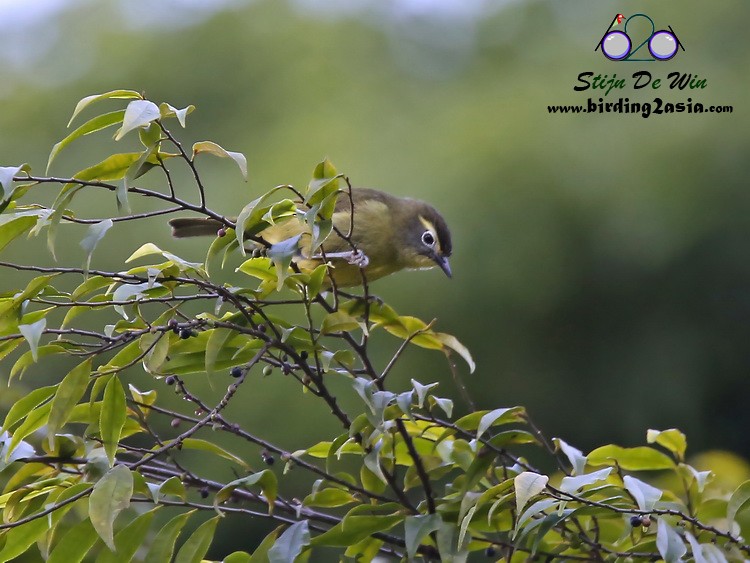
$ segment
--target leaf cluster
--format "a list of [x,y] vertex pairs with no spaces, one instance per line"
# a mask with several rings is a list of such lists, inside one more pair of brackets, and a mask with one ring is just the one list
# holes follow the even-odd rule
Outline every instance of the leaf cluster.
[[[371,294],[364,273],[361,296],[340,292],[330,274],[336,261],[325,259],[311,272],[298,269],[299,236],[271,245],[261,235],[267,226],[287,221],[306,222],[316,251],[334,230],[332,215],[336,200],[351,193],[350,180],[326,160],[318,164],[306,189],[278,185],[239,210],[236,222],[210,209],[198,164],[203,153],[231,160],[247,178],[247,158],[208,140],[186,150],[169,127],[175,122],[183,128],[192,109],[154,103],[135,91],[119,90],[82,99],[70,122],[93,106],[125,100],[126,108],[95,115],[54,146],[47,166],[78,138],[115,127],[114,142],[137,134],[142,147],[139,152],[115,153],[67,178],[33,175],[29,165],[0,167],[0,250],[25,236],[46,235],[52,253],[58,225],[64,221],[89,225],[81,244],[86,256],[84,265],[48,268],[2,261],[1,267],[29,274],[24,287],[3,287],[0,296],[0,360],[9,364],[12,383],[34,364],[50,365],[70,357],[77,363],[57,384],[35,388],[12,407],[2,423],[0,562],[37,550],[48,561],[200,561],[205,557],[225,514],[273,520],[279,525],[259,544],[223,557],[227,563],[304,561],[321,548],[337,549],[342,560],[370,561],[378,554],[406,560],[466,561],[472,551],[514,562],[537,556],[563,560],[739,561],[748,558],[750,481],[726,492],[686,460],[687,439],[678,429],[648,430],[645,446],[605,445],[586,454],[559,438],[548,440],[521,406],[469,411],[460,417],[451,399],[437,394],[437,384],[412,377],[408,388],[395,388],[390,377],[408,347],[444,352],[452,371],[456,354],[474,371],[472,355],[454,336],[434,330],[434,324],[399,312]],[[323,402],[342,430],[294,452],[263,437],[263,428],[243,428],[225,413],[241,388],[262,377],[292,377],[306,393],[294,400]],[[148,241],[129,250],[126,269],[115,272],[91,269],[96,245],[123,221],[147,221],[152,217],[189,211],[223,224],[202,263],[191,262]],[[93,190],[112,192],[121,214],[101,219],[79,217],[71,207],[80,193]],[[237,478],[223,482],[209,477],[182,452],[193,450],[235,472]],[[240,286],[217,282],[209,275],[237,253],[245,255],[236,271],[244,276]],[[195,180],[193,197],[173,186],[172,169],[186,166]],[[216,443],[218,434],[237,445],[251,444],[260,451],[260,464]],[[34,202],[35,187],[59,184],[60,193],[50,208]],[[373,338],[393,349],[384,366],[375,365],[367,347]],[[298,500],[287,493],[300,471],[312,479],[308,495]],[[148,197],[164,206],[156,212],[131,213],[129,200]],[[109,325],[87,330],[80,321],[93,311],[106,311]],[[136,183],[143,174],[161,174],[164,190],[145,189]],[[541,470],[526,459],[530,447],[545,455],[554,471]],[[340,382],[356,399],[349,409],[341,407]],[[132,384],[134,372],[146,373],[151,383],[145,390]],[[199,382],[206,379],[225,393],[199,393]],[[164,399],[166,390],[185,399],[179,408]],[[201,514],[209,515],[191,534],[182,533]],[[165,506],[178,509],[177,515],[165,520],[159,512]],[[288,306],[296,308],[304,322],[290,321]]]

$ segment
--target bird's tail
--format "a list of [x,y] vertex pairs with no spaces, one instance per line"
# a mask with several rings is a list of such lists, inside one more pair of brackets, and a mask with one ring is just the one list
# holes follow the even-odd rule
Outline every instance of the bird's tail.
[[176,218],[169,221],[169,223],[172,228],[172,236],[179,238],[202,236],[216,236],[218,230],[223,227],[222,223],[216,220],[208,218]]

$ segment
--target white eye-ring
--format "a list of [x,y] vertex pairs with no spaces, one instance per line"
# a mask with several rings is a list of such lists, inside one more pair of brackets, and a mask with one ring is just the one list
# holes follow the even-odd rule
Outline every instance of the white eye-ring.
[[421,239],[424,244],[431,247],[435,245],[435,240],[434,236],[431,231],[428,230],[423,233]]

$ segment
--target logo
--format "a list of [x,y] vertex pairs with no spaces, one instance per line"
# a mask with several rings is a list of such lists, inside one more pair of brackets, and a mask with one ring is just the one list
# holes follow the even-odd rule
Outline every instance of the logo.
[[[604,56],[612,61],[636,61],[641,62],[664,61],[672,59],[677,53],[679,49],[685,50],[671,26],[666,29],[657,30],[653,20],[645,14],[638,13],[626,18],[623,14],[617,14],[596,46],[594,51],[601,49]],[[651,31],[641,43],[634,47],[632,37],[628,33],[628,25],[632,20],[645,19],[650,23]],[[645,51],[651,54],[651,58],[635,58],[646,56]],[[622,29],[612,29],[622,24]],[[637,36],[636,41],[642,38]]]

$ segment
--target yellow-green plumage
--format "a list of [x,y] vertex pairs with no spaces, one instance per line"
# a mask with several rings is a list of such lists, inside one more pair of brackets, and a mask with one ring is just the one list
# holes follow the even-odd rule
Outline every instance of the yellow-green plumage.
[[[452,248],[450,233],[442,216],[430,205],[422,201],[394,196],[381,191],[363,188],[353,188],[354,219],[351,240],[358,249],[366,255],[368,263],[364,270],[368,280],[374,280],[406,268],[430,268],[438,265],[450,276],[448,261]],[[321,263],[321,258],[310,258],[310,241],[309,226],[295,217],[266,228],[259,235],[272,245],[300,234],[300,255],[295,261],[301,270],[311,270]],[[169,221],[177,238],[196,236],[215,235],[222,225],[213,219],[197,218],[182,218]],[[343,287],[360,285],[362,280],[359,266],[339,257],[330,261],[333,266],[331,273],[337,285]],[[351,223],[351,208],[348,194],[342,194],[339,198],[332,218],[334,226],[344,234],[348,233]],[[347,253],[352,247],[333,231],[322,246],[326,254]]]

